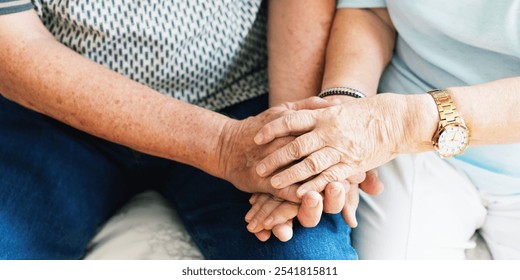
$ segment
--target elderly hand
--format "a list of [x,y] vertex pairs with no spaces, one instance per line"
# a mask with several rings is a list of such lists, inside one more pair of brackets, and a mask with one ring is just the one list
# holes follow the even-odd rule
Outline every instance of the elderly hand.
[[[301,204],[298,204],[278,199],[267,194],[254,194],[250,200],[252,207],[244,219],[248,222],[247,229],[256,235],[259,240],[264,241],[268,240],[271,236],[271,232],[281,241],[285,242],[292,238],[292,219],[297,216],[302,226],[307,227],[312,227],[317,225],[320,220],[322,212],[334,214],[341,211],[343,217],[347,224],[353,228],[357,226],[357,221],[355,215],[359,201],[358,186],[367,193],[373,195],[379,194],[383,189],[383,185],[379,180],[374,169],[365,173],[350,177],[348,181],[331,183],[326,186],[325,190],[321,195],[313,191],[307,192],[302,198]],[[336,206],[343,205],[338,209]]]
[[[264,126],[255,137],[255,142],[262,146],[272,142],[277,138],[292,135],[301,135],[283,147],[278,149],[261,161],[257,167],[257,174],[263,177],[269,176],[272,186],[278,189],[282,189],[295,183],[307,180],[298,190],[299,198],[308,191],[313,190],[321,192],[328,183],[342,181],[353,175],[372,169],[389,161],[397,155],[398,147],[406,138],[400,117],[404,115],[406,108],[399,95],[391,94],[384,94],[368,98],[357,99],[334,106],[316,110],[304,110],[280,117]],[[283,168],[287,168],[273,176],[272,174]],[[295,160],[300,162],[291,165]]]
[[259,176],[255,170],[257,163],[262,159],[277,149],[282,147],[295,138],[291,136],[283,137],[275,140],[266,145],[259,146],[254,143],[253,139],[256,133],[267,123],[285,115],[293,113],[303,108],[308,109],[317,109],[331,106],[331,103],[317,98],[310,98],[302,102],[285,104],[271,108],[260,114],[240,121],[236,120],[230,120],[225,127],[220,137],[219,150],[220,157],[219,162],[220,177],[229,181],[236,187],[241,190],[247,192],[253,192],[270,193],[280,198],[298,203],[300,199],[296,197],[296,190],[299,185],[294,185],[288,188],[281,190],[272,188],[269,176]]

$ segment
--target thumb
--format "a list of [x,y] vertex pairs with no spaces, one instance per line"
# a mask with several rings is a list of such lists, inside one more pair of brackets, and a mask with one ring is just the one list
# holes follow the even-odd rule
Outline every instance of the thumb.
[[364,181],[360,183],[360,188],[366,193],[372,195],[377,195],[384,191],[384,185],[380,180],[378,176],[377,169],[373,169],[366,172],[366,177]]
[[285,105],[288,109],[296,111],[301,110],[311,110],[320,109],[328,107],[335,105],[338,105],[334,102],[330,102],[324,99],[315,96],[313,97],[307,98],[299,101],[286,103]]
[[301,225],[305,227],[313,227],[317,225],[320,221],[323,210],[323,198],[319,193],[314,191],[310,191],[305,194],[302,198],[302,203],[299,210],[298,215],[298,219]]

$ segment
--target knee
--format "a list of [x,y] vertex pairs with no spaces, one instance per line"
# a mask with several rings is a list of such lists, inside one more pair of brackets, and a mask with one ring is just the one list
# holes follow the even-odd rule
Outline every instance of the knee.
[[286,257],[289,259],[327,260],[354,260],[359,259],[356,250],[352,247],[350,236],[350,228],[346,224],[339,229],[330,230],[332,229],[321,224],[314,228],[296,228],[293,239],[287,243],[290,247],[287,251],[289,255]]
[[356,251],[352,246],[350,236],[351,230],[342,219],[339,215],[324,215],[318,226],[311,228],[304,228],[296,223],[295,226],[293,239],[287,242],[283,243],[276,240],[272,240],[267,245],[275,247],[271,251],[279,252],[276,257],[279,259],[300,260],[355,260],[359,258]]
[[0,226],[0,259],[9,260],[49,260],[80,259],[84,253],[84,246],[81,245],[82,242],[76,242],[74,237],[60,233],[58,229],[51,229],[36,226],[32,227],[14,226],[6,226],[4,222]]

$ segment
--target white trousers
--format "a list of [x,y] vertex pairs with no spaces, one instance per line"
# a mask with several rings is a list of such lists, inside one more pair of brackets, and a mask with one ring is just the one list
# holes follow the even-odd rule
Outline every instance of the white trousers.
[[520,196],[501,196],[482,193],[470,182],[464,174],[432,152],[413,155],[403,155],[378,169],[380,178],[386,186],[384,192],[377,196],[368,196],[362,193],[362,200],[358,209],[359,227],[353,231],[353,243],[359,254],[360,259],[465,259],[465,250],[476,246],[470,239],[477,230],[485,240],[493,259],[520,259]]

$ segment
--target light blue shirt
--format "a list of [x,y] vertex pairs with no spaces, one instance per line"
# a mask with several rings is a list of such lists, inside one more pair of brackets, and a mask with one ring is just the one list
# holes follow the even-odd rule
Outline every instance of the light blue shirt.
[[[421,93],[434,88],[444,89],[448,87],[473,85],[510,77],[520,76],[520,0],[503,0],[497,1],[473,0],[338,0],[338,8],[355,7],[365,8],[374,7],[387,7],[392,20],[398,32],[395,55],[383,75],[378,92],[390,92],[407,94],[414,93]],[[455,166],[463,170],[477,187],[482,191],[499,195],[520,194],[520,144],[471,147],[462,155],[450,160]],[[520,129],[520,125],[512,123],[510,129]]]

